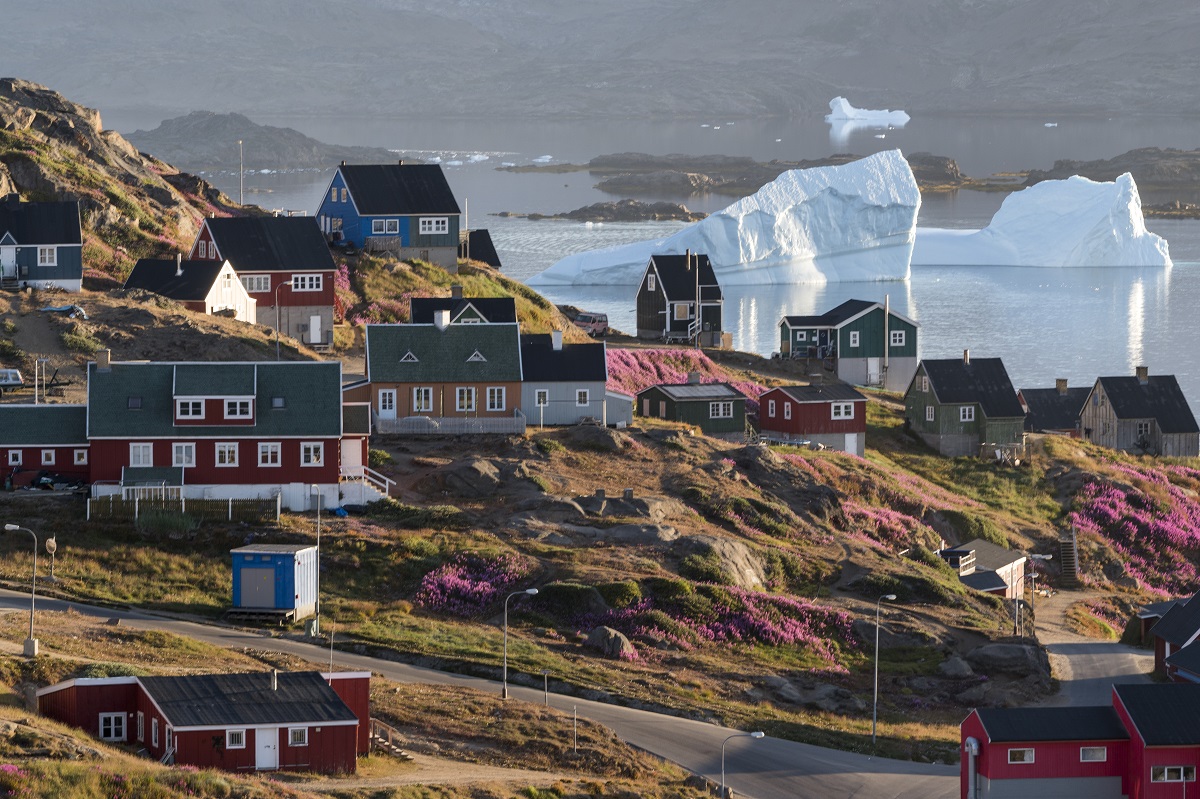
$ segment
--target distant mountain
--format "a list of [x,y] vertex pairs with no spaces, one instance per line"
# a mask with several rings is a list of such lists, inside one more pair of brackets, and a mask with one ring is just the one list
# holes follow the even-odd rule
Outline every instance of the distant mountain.
[[859,107],[929,112],[1072,114],[1195,113],[1200,104],[1200,19],[1195,3],[1177,0],[754,0],[608,0],[592,3],[533,0],[339,0],[335,3],[310,0],[127,0],[120,4],[57,0],[51,25],[43,3],[14,3],[5,8],[5,62],[28,71],[27,76],[108,111],[211,108],[262,118],[268,114],[339,114],[393,117],[693,117],[821,114],[832,96],[846,96]]
[[395,154],[383,148],[331,145],[313,139],[294,129],[260,125],[240,114],[219,114],[208,111],[197,111],[187,115],[163,121],[158,127],[149,131],[137,130],[125,137],[140,149],[166,161],[191,169],[236,169],[239,165],[239,140],[242,141],[242,156],[246,169],[328,167],[344,160],[353,163],[380,163],[396,160]]

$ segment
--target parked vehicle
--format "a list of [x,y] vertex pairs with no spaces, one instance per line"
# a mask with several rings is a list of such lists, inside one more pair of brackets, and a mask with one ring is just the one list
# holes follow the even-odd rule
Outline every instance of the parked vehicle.
[[574,320],[574,324],[587,332],[593,337],[602,337],[606,335],[608,328],[608,319],[606,314],[586,312],[580,312]]
[[0,369],[0,393],[19,389],[25,386],[21,373],[16,369]]

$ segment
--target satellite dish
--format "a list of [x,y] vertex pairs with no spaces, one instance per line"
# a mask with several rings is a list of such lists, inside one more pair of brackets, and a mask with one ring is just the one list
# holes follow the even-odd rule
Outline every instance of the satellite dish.
[[45,547],[48,554],[53,555],[56,553],[57,546],[55,537],[50,537],[45,540]]

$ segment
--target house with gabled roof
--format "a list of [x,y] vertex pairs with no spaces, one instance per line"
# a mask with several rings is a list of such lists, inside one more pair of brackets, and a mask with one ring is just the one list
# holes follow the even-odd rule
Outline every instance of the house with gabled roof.
[[174,259],[139,259],[125,282],[123,288],[149,291],[180,303],[187,309],[204,314],[221,314],[253,324],[257,320],[256,300],[250,296],[228,261],[210,260],[184,260],[180,257]]
[[1155,671],[1166,676],[1172,676],[1167,664],[1172,655],[1192,646],[1200,635],[1200,602],[1194,596],[1182,601],[1178,601],[1164,612],[1159,620],[1150,629],[1149,633],[1154,642],[1155,659],[1154,663]]
[[1080,421],[1084,439],[1099,445],[1135,454],[1145,454],[1169,457],[1197,457],[1200,453],[1200,428],[1174,375],[1150,375],[1146,366],[1138,366],[1134,376],[1100,377],[1093,386],[1083,406]]
[[941,454],[949,457],[1003,454],[1012,448],[1024,446],[1024,414],[1001,358],[972,359],[968,350],[961,359],[922,359],[905,393],[906,426]]
[[410,322],[417,324],[433,324],[438,311],[449,311],[451,324],[500,323],[517,323],[517,317],[515,299],[511,297],[478,297],[464,298],[461,286],[456,285],[451,287],[452,292],[451,297],[414,297],[410,299]]
[[326,242],[314,218],[301,216],[256,216],[252,217],[214,217],[205,219],[188,257],[192,260],[229,261],[248,294],[256,301],[255,321],[314,347],[323,348],[331,344],[334,319],[334,276],[336,267]]
[[1064,435],[1079,438],[1079,420],[1085,402],[1091,390],[1089,387],[1068,388],[1068,379],[1058,378],[1054,389],[1025,388],[1018,390],[1018,400],[1026,414],[1025,419],[1025,431]]
[[488,229],[474,229],[463,232],[459,248],[459,258],[463,260],[471,260],[484,263],[498,270],[502,268],[502,264]]
[[784,358],[806,358],[819,360],[842,381],[858,386],[878,386],[893,391],[902,391],[906,389],[917,368],[919,323],[891,310],[889,303],[851,299],[820,315],[784,316],[779,323],[780,353]]
[[607,389],[608,373],[605,342],[564,343],[562,331],[554,331],[548,334],[521,334],[520,339],[523,382],[521,409],[530,422],[539,426],[577,424],[583,421],[594,421],[605,425],[632,422],[632,397],[623,400],[610,394]]
[[335,774],[354,774],[359,756],[370,752],[369,672],[263,672],[259,673],[90,678],[73,679],[40,689],[36,694],[40,714],[84,730],[105,742],[142,746],[150,756],[165,763],[226,770],[232,772],[290,770]]
[[761,436],[767,440],[826,447],[863,457],[865,450],[866,424],[866,397],[852,387],[843,383],[784,386],[771,389],[759,397],[759,426]]
[[87,406],[59,404],[1,404],[0,409],[0,463],[6,470],[4,480],[15,487],[28,486],[42,473],[59,475],[66,479],[88,481],[90,477],[90,450],[87,435]]
[[326,190],[317,211],[317,218],[321,230],[329,241],[348,241],[366,251],[391,251],[403,260],[421,260],[439,265],[451,272],[457,272],[460,240],[460,208],[439,164],[406,164],[402,160],[396,164],[352,165],[341,162]]
[[730,343],[723,331],[723,296],[714,271],[707,255],[688,251],[683,255],[652,255],[640,282],[636,298],[637,337],[670,341],[695,341],[705,346],[728,347]]
[[639,414],[644,417],[661,419],[696,426],[705,434],[716,437],[739,438],[746,434],[746,396],[728,383],[700,383],[698,374],[693,373],[686,384],[661,384],[645,388],[637,394],[637,406]]
[[1008,599],[1015,599],[1023,596],[1027,558],[1024,553],[1002,547],[982,539],[975,539],[964,544],[940,550],[938,554],[958,571],[960,581],[969,587],[981,592],[993,594]]
[[83,274],[82,243],[79,202],[72,201],[22,202],[18,194],[12,193],[0,200],[0,287],[14,289],[28,286],[38,288],[59,288],[75,292],[81,291]]

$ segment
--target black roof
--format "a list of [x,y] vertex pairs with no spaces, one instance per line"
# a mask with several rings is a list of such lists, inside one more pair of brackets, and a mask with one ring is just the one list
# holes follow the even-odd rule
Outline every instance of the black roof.
[[1117,695],[1127,711],[1135,727],[1147,746],[1189,746],[1200,745],[1200,725],[1196,721],[1200,716],[1200,684],[1190,683],[1160,683],[1156,684],[1126,684],[1113,686]]
[[1164,615],[1177,604],[1186,604],[1191,597],[1177,598],[1154,603],[1147,604],[1141,607],[1137,614],[1138,618],[1160,618]]
[[155,259],[143,258],[138,260],[124,285],[125,289],[144,289],[178,301],[202,301],[206,298],[224,265],[225,261],[197,260],[188,260],[178,263],[173,259]]
[[1167,657],[1164,661],[1166,665],[1175,667],[1189,672],[1195,674],[1200,674],[1200,646],[1194,643],[1178,650]]
[[784,320],[789,327],[834,327],[874,306],[879,305],[879,302],[851,299],[820,315],[810,316],[785,316]]
[[1089,741],[1126,740],[1130,737],[1113,706],[1085,706],[1077,707],[1010,708],[977,708],[976,712],[986,731],[991,743],[1004,743],[1064,741]]
[[9,195],[0,202],[0,240],[9,234],[17,245],[78,244],[82,242],[78,201],[19,202],[16,195]]
[[842,402],[851,401],[866,401],[866,397],[851,386],[843,383],[828,383],[830,384],[782,386],[778,389],[800,403]]
[[515,299],[511,297],[491,298],[454,298],[438,297],[434,298],[414,297],[410,299],[410,322],[416,324],[433,324],[435,313],[440,310],[449,310],[452,322],[470,304],[490,323],[517,323]]
[[497,269],[501,269],[502,265],[488,229],[468,230],[464,239],[460,242],[459,251],[460,258],[483,262]]
[[729,400],[745,402],[746,396],[728,383],[711,383],[658,384],[645,388],[637,393],[639,398],[647,392],[656,390],[664,394],[669,398],[677,402]]
[[204,221],[211,232],[221,258],[228,260],[237,272],[273,271],[332,271],[336,268],[325,239],[315,217],[287,217],[262,216],[248,217],[209,218]]
[[976,557],[976,568],[995,571],[1005,567],[1015,562],[1027,558],[1024,553],[1002,547],[982,539],[976,539],[953,548],[957,551],[974,550]]
[[975,571],[969,574],[960,575],[960,581],[965,585],[975,590],[983,592],[992,592],[1008,588],[1008,583],[994,571],[984,569]]
[[1178,603],[1166,612],[1162,617],[1150,630],[1150,634],[1176,646],[1182,646],[1200,630],[1200,601],[1190,601]]
[[1076,428],[1084,404],[1091,391],[1091,387],[1079,387],[1060,392],[1055,388],[1021,389],[1020,393],[1029,409],[1025,419],[1025,427],[1026,431],[1067,430]]
[[1103,377],[1099,380],[1118,419],[1136,419],[1155,418],[1163,434],[1190,433],[1200,432],[1200,428],[1174,375],[1150,375],[1144,385],[1135,376]]
[[373,215],[460,214],[460,208],[440,166],[436,164],[384,164],[380,165],[343,165],[339,168],[360,215]]
[[287,672],[277,674],[278,688],[272,691],[272,673],[256,673],[139,677],[139,681],[162,710],[170,724],[175,727],[218,726],[246,726],[258,724],[321,723],[356,720],[356,716],[318,672]]
[[553,350],[551,334],[521,334],[520,340],[523,380],[530,382],[607,382],[606,348],[604,342],[563,344],[561,350]]
[[921,364],[930,382],[933,391],[940,404],[979,404],[984,415],[990,418],[1023,417],[1024,413],[1001,358],[971,358],[968,362],[960,358],[923,360]]
[[[687,255],[652,255],[650,260],[658,274],[661,286],[668,300],[680,301],[694,298],[696,293],[696,277],[689,267]],[[701,301],[716,301],[722,299],[722,293],[707,254],[694,253],[690,256],[693,265],[698,265],[701,297]]]

